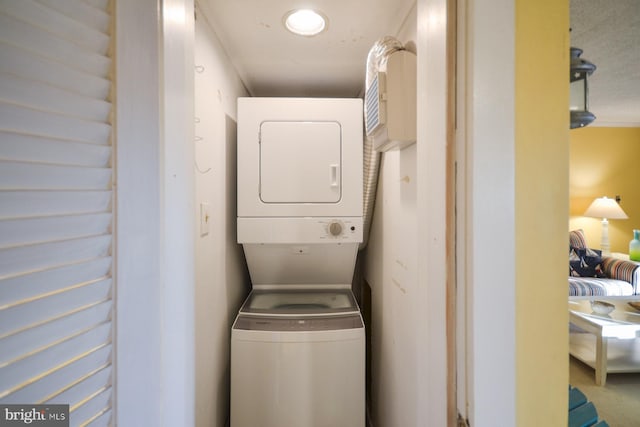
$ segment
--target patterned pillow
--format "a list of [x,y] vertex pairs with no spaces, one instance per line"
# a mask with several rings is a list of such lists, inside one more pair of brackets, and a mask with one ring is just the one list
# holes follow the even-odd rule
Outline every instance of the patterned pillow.
[[581,249],[585,249],[589,246],[587,246],[586,238],[582,229],[578,229],[576,230],[570,231],[569,236],[570,249],[573,248]]
[[601,251],[587,248],[579,248],[571,247],[569,258],[570,269],[569,270],[569,275],[575,277],[596,277],[601,278],[606,277],[603,271],[602,262]]

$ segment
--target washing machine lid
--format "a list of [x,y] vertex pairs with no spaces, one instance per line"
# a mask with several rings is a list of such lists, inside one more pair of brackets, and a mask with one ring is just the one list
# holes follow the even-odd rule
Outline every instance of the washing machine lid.
[[348,289],[315,290],[298,289],[294,290],[253,290],[243,305],[240,311],[241,314],[274,315],[325,315],[358,312],[358,307],[352,292]]

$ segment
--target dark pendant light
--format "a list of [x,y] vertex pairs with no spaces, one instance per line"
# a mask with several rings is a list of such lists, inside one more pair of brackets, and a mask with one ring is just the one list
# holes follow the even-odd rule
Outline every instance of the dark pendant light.
[[571,59],[570,68],[570,129],[583,127],[589,124],[595,119],[595,115],[588,111],[588,77],[595,71],[596,66],[587,60],[579,57],[583,52],[580,48],[570,47],[570,54]]

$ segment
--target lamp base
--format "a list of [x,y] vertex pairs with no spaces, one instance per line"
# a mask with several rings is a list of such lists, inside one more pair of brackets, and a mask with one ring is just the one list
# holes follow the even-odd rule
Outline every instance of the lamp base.
[[608,231],[608,220],[605,218],[603,218],[602,223],[601,249],[603,255],[611,255],[610,245]]

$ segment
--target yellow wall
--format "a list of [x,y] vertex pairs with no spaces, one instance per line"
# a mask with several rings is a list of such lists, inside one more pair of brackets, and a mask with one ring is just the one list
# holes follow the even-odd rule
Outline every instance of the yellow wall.
[[605,196],[612,198],[619,194],[622,198],[620,204],[629,218],[628,220],[609,220],[609,235],[612,252],[628,253],[628,244],[632,237],[632,229],[640,229],[640,154],[640,128],[621,128],[587,127],[570,131],[570,229],[584,228],[589,246],[596,248],[600,248],[601,228],[600,220],[581,216],[594,198]]
[[568,80],[569,60],[569,2],[553,0],[516,0],[516,185],[515,189],[516,225],[516,397],[518,427],[547,425],[566,426],[568,414],[568,368],[567,247],[569,141],[569,84]]

